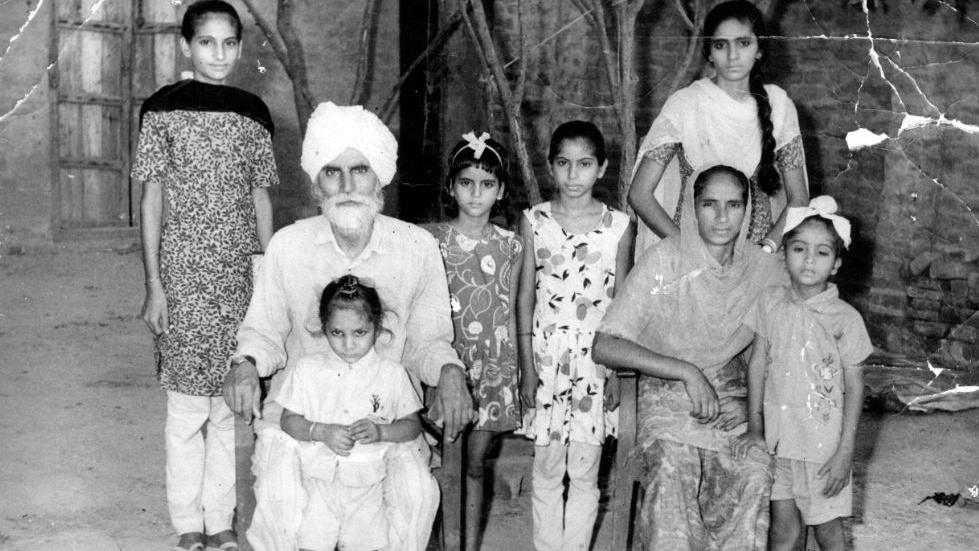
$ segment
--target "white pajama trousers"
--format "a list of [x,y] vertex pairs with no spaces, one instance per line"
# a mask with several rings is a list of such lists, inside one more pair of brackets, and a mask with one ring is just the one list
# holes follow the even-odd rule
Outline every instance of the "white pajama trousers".
[[[589,547],[597,516],[600,493],[597,482],[602,446],[573,442],[565,446],[557,441],[545,446],[535,446],[532,484],[533,488],[532,500],[533,534],[534,546],[537,551],[586,551]],[[563,501],[563,480],[566,472],[569,478],[569,484],[567,501]]]
[[166,481],[168,505],[172,523],[177,533],[205,532],[212,534],[231,529],[236,500],[235,485],[235,426],[233,414],[222,397],[193,396],[167,390],[167,414],[165,428],[166,460]]
[[[259,430],[253,461],[253,471],[256,476],[255,491],[256,505],[251,525],[247,531],[247,539],[255,551],[281,551],[297,549],[297,536],[308,496],[303,488],[299,459],[296,452],[297,442],[277,427],[268,426]],[[395,444],[388,454],[386,477],[383,482],[384,501],[389,524],[389,545],[387,549],[391,551],[425,551],[439,504],[439,491],[437,483],[431,473],[420,447],[427,446],[421,437],[411,442]]]

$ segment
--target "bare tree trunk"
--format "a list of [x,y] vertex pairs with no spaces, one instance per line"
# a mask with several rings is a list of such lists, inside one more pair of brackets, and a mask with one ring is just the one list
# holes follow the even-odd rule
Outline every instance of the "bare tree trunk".
[[348,103],[354,105],[362,105],[366,103],[371,95],[374,74],[376,46],[380,11],[380,3],[375,0],[367,0],[364,11],[363,19],[361,27],[358,54],[358,61],[354,83]]
[[259,10],[255,6],[255,0],[242,0],[246,7],[251,13],[257,24],[262,31],[293,84],[294,99],[301,135],[304,135],[308,119],[317,102],[309,87],[306,66],[302,46],[292,25],[293,4],[291,0],[278,0],[276,28],[275,29]]
[[[533,170],[531,159],[527,149],[520,118],[520,104],[516,99],[496,50],[481,0],[460,0],[460,11],[471,31],[473,39],[485,65],[490,72],[504,110],[511,137],[511,146],[517,158],[530,203],[535,204],[541,201],[540,188]],[[467,5],[471,6],[473,16],[470,21],[467,10]],[[526,60],[521,60],[521,72],[525,72]],[[518,83],[523,82],[523,76],[518,77]]]

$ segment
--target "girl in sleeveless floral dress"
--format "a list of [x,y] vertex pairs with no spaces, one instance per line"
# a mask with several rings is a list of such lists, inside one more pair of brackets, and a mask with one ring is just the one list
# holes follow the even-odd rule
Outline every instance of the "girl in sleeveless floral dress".
[[[535,416],[530,432],[536,441],[533,474],[533,519],[534,545],[537,550],[588,550],[598,508],[597,474],[604,438],[615,433],[617,410],[618,394],[618,381],[605,384],[612,371],[591,361],[591,349],[594,332],[612,298],[617,278],[624,277],[630,265],[635,230],[627,215],[611,208],[591,196],[594,186],[607,167],[604,138],[594,124],[573,120],[558,127],[551,138],[549,154],[550,171],[557,187],[557,198],[525,210],[520,229],[526,244],[519,305],[520,347],[523,380],[521,393],[526,403],[535,403]],[[566,473],[570,481],[566,504],[563,499],[563,479]]]
[[515,349],[516,336],[515,305],[523,252],[520,237],[490,222],[490,216],[500,209],[504,199],[508,166],[505,149],[485,133],[478,137],[471,131],[453,148],[449,158],[449,170],[443,194],[451,220],[427,226],[439,242],[446,269],[455,334],[454,347],[466,366],[478,417],[467,437],[465,538],[467,551],[477,550],[482,513],[484,465],[487,449],[497,435],[517,429],[520,423],[519,383]]

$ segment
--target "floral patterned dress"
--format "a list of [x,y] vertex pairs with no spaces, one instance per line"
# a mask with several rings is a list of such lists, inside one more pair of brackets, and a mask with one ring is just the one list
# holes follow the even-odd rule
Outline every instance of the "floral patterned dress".
[[630,223],[627,215],[606,206],[597,227],[585,233],[568,234],[551,215],[551,202],[545,202],[524,211],[532,227],[536,277],[536,301],[532,331],[534,358],[539,381],[536,393],[536,413],[532,430],[536,445],[545,446],[552,442],[563,444],[574,442],[601,445],[607,435],[614,436],[617,428],[617,411],[606,414],[603,403],[606,368],[591,361],[591,349],[595,330],[612,300],[616,277],[616,258],[619,241]]
[[160,250],[161,281],[166,292],[170,331],[157,337],[157,362],[162,388],[194,396],[218,396],[235,344],[235,334],[245,314],[252,293],[250,254],[261,251],[257,235],[252,189],[278,184],[270,131],[254,119],[233,111],[170,110],[145,112],[131,177],[142,182],[158,181],[163,185],[165,204]]
[[514,344],[509,333],[511,320],[510,295],[513,279],[519,275],[513,272],[513,265],[523,252],[521,241],[514,233],[490,224],[480,239],[470,238],[448,223],[440,223],[426,227],[438,240],[446,270],[455,336],[453,346],[466,366],[478,418],[474,429],[492,431],[512,431],[520,425],[518,398],[519,378]]

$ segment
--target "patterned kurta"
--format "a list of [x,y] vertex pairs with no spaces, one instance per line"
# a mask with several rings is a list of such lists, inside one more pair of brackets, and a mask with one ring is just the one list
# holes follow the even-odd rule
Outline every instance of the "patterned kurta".
[[478,416],[475,428],[479,430],[509,431],[519,427],[518,385],[519,381],[514,343],[509,332],[512,314],[509,303],[513,279],[519,275],[513,272],[513,266],[523,249],[520,239],[514,233],[490,224],[480,239],[470,238],[445,222],[426,227],[438,240],[446,270],[455,336],[453,346],[466,367]]
[[537,445],[548,445],[551,441],[565,444],[571,441],[596,445],[602,444],[606,436],[615,434],[618,411],[606,414],[603,402],[606,368],[591,361],[591,350],[595,331],[613,297],[618,244],[629,223],[628,215],[605,206],[598,227],[581,234],[568,234],[552,216],[550,202],[544,202],[524,212],[532,227],[536,277],[536,302],[532,327],[534,359],[539,380],[536,396],[536,414],[532,431]]
[[254,120],[234,112],[173,110],[147,112],[144,116],[131,176],[136,180],[163,184],[165,203],[160,250],[161,280],[166,293],[170,330],[156,339],[159,376],[164,389],[197,396],[218,396],[235,344],[235,333],[245,314],[252,291],[250,255],[259,251],[252,188],[274,185],[278,181],[269,130]]

